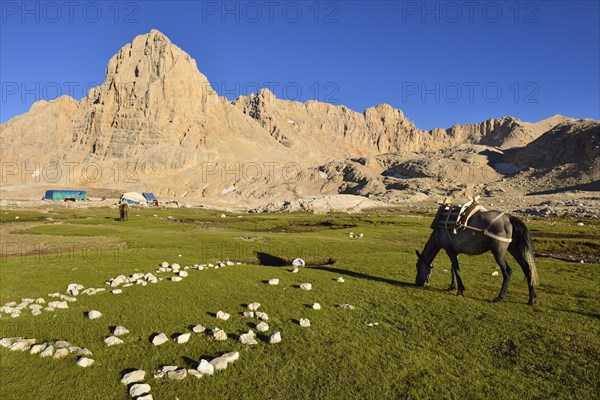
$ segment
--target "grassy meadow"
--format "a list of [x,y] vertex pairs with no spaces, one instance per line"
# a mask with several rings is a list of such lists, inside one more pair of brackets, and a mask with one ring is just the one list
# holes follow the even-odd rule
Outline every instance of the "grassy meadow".
[[[540,281],[537,307],[527,307],[527,286],[520,268],[509,255],[514,272],[505,303],[491,303],[501,287],[501,276],[491,276],[498,269],[491,255],[461,256],[461,268],[466,290],[464,298],[446,291],[450,281],[450,262],[444,253],[438,256],[429,287],[414,288],[416,249],[421,250],[430,233],[431,214],[401,214],[390,210],[361,214],[229,214],[223,219],[218,211],[201,209],[132,209],[129,222],[116,222],[116,209],[59,207],[46,210],[0,210],[3,255],[0,270],[0,305],[25,298],[47,297],[50,292],[64,293],[70,282],[98,288],[113,276],[155,271],[163,260],[183,266],[230,260],[244,264],[200,271],[192,270],[180,283],[167,280],[173,273],[155,274],[166,279],[158,283],[125,288],[120,296],[107,292],[91,296],[81,294],[67,309],[34,316],[25,310],[19,318],[0,315],[0,337],[36,338],[38,342],[64,340],[93,351],[94,366],[79,368],[74,354],[58,360],[0,348],[0,399],[129,399],[127,388],[119,382],[124,371],[145,369],[154,399],[598,399],[600,387],[600,264],[572,263],[553,258],[536,258]],[[582,257],[600,254],[600,222],[596,220],[553,219],[528,219],[526,223],[534,235],[535,252],[564,255],[572,251]],[[164,364],[193,368],[200,358],[211,359],[229,351],[238,351],[241,359],[214,375],[175,381],[152,378],[152,373]],[[242,316],[246,304],[257,301],[268,315],[269,333],[280,330],[283,342],[269,345],[261,334],[257,346],[241,345],[236,338],[259,322]],[[195,324],[225,329],[230,339],[215,342],[210,335],[194,333],[187,344],[168,343],[155,348],[148,339],[155,333],[186,333]],[[107,347],[103,341],[115,324],[129,328],[122,345]],[[288,263],[300,256],[308,265],[295,275]],[[85,312],[98,309],[104,316],[95,320],[86,319]],[[219,309],[232,315],[228,321],[216,320],[215,314]],[[310,318],[311,327],[299,327],[299,318]],[[300,290],[300,283],[312,283],[312,291]],[[276,287],[265,283],[273,277],[281,280]],[[363,238],[349,238],[349,232],[365,234]],[[355,310],[340,309],[339,304],[352,304]],[[321,311],[308,307],[315,302],[321,303]]]

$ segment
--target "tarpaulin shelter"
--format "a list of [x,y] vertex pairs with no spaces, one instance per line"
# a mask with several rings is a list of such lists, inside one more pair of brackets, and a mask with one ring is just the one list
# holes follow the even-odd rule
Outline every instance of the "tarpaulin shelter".
[[129,204],[136,205],[143,205],[143,206],[147,205],[147,201],[145,197],[141,194],[136,192],[127,192],[122,195],[120,199],[120,202],[125,202]]
[[152,192],[143,192],[142,195],[146,200],[149,206],[158,206],[158,201]]
[[43,200],[59,201],[65,201],[65,199],[72,199],[76,201],[82,201],[87,200],[87,195],[86,191],[74,190],[47,190],[44,195]]

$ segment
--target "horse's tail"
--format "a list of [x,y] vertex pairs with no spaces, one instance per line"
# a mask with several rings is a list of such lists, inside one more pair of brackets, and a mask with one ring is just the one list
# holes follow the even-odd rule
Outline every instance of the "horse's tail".
[[511,215],[509,218],[513,228],[512,237],[513,242],[511,244],[518,246],[517,250],[529,267],[532,279],[532,284],[534,285],[538,284],[538,276],[535,262],[532,242],[530,233],[525,224],[521,220]]

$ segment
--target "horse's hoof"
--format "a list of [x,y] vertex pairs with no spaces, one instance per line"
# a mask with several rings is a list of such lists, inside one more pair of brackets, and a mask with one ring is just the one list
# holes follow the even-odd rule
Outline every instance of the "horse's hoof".
[[458,291],[460,292],[457,292],[457,296],[460,297],[464,297],[464,295],[462,291]]
[[500,297],[497,297],[493,299],[493,302],[502,302],[504,299]]

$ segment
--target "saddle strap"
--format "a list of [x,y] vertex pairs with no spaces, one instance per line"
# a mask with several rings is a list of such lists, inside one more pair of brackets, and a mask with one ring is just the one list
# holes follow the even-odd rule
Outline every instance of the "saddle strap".
[[499,220],[502,216],[506,214],[506,212],[502,212],[492,219],[489,224],[485,229],[482,229],[467,225],[463,225],[464,228],[479,232],[486,236],[490,237],[496,240],[503,242],[510,243],[512,242],[512,238],[508,238],[497,235],[493,233],[489,232],[489,230],[497,220]]

